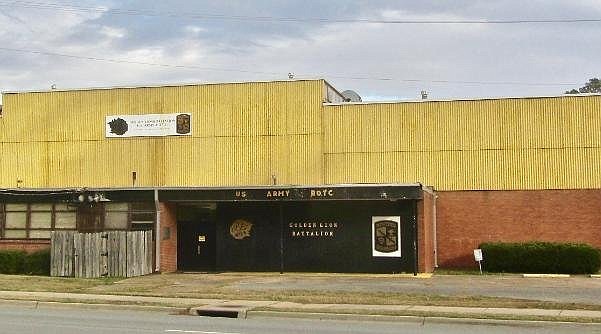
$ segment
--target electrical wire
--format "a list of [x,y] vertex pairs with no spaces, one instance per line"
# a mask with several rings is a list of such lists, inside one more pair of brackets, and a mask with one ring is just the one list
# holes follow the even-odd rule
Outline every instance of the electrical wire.
[[11,48],[0,47],[0,50],[5,51],[34,54],[50,56],[54,56],[68,58],[101,62],[119,63],[151,66],[171,68],[189,69],[213,71],[232,72],[257,74],[280,75],[282,73],[258,71],[238,69],[207,67],[192,65],[182,65],[161,63],[157,63],[122,59],[105,58],[101,57],[85,56],[43,51]]
[[[75,59],[87,61],[104,62],[120,64],[130,64],[169,68],[196,70],[226,72],[246,73],[253,74],[272,75],[280,77],[284,76],[288,77],[290,73],[258,71],[241,69],[211,67],[191,65],[183,65],[138,61],[126,59],[119,59],[89,56],[85,56],[44,51],[23,49],[0,47],[0,51],[15,52]],[[450,80],[405,79],[389,77],[384,77],[351,75],[347,76],[323,73],[319,74],[310,74],[296,73],[292,75],[297,79],[304,78],[330,78],[352,80],[386,81],[401,82],[448,84],[487,85],[505,85],[528,86],[574,86],[579,85],[576,83],[553,83],[506,81],[472,81]]]
[[83,12],[119,15],[155,17],[163,17],[211,20],[226,20],[287,23],[358,23],[381,24],[434,24],[438,25],[461,24],[546,24],[560,23],[562,24],[579,23],[597,23],[601,22],[601,18],[553,18],[531,19],[509,19],[503,20],[491,19],[480,19],[468,20],[464,19],[456,20],[418,20],[384,19],[352,18],[344,19],[312,17],[288,17],[266,16],[230,15],[222,14],[169,12],[143,9],[125,9],[102,7],[90,7],[66,4],[20,1],[0,1],[0,7],[16,7],[33,9],[52,10],[56,10],[68,12]]

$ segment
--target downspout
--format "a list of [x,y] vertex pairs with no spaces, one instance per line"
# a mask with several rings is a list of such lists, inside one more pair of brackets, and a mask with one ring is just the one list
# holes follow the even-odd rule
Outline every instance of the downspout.
[[417,202],[415,199],[413,202],[412,208],[413,242],[413,275],[417,277],[418,271],[418,264],[419,266],[418,257],[418,247],[417,240],[418,242],[417,219]]
[[155,272],[160,272],[160,260],[161,246],[160,248],[161,240],[161,214],[159,198],[158,194],[158,190],[156,187],[154,190],[154,198],[156,214],[155,234],[156,238],[155,243]]
[[434,257],[434,268],[438,268],[438,259],[437,238],[437,218],[436,205],[438,196],[436,192],[434,192],[433,195],[433,207],[432,211],[433,231],[433,235]]
[[438,268],[438,258],[437,235],[437,213],[436,211],[438,195],[436,191],[433,188],[423,187],[423,191],[431,195],[432,197],[432,217],[431,215],[432,223],[432,238],[434,257],[434,268]]

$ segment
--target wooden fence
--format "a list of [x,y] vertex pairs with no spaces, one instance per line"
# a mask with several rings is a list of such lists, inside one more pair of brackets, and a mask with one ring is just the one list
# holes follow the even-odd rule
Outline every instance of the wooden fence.
[[51,237],[51,276],[91,278],[104,277],[133,277],[153,273],[153,256],[154,252],[152,231],[117,231],[94,233],[78,233],[74,231],[53,231]]

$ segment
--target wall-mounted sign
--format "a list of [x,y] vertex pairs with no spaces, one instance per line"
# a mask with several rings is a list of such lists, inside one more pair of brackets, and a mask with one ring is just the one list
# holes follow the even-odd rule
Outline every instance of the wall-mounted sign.
[[243,219],[236,219],[231,223],[230,228],[230,234],[233,238],[237,240],[241,240],[247,237],[250,237],[250,235],[253,224]]
[[372,256],[377,257],[401,257],[400,236],[400,216],[372,216]]
[[146,136],[188,136],[192,134],[192,115],[189,113],[176,113],[172,114],[154,114],[132,115],[120,115],[106,116],[105,123],[105,134],[107,138],[131,137]]
[[340,227],[338,222],[292,222],[288,224],[290,235],[297,238],[304,237],[310,238],[331,237],[335,237],[335,231]]

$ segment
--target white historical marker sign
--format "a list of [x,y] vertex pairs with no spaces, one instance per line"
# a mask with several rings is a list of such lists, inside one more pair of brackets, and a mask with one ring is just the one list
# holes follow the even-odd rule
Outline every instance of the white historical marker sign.
[[483,254],[481,249],[474,249],[473,254],[474,252],[474,257],[476,262],[477,261],[479,266],[480,274],[482,274],[482,271],[481,262],[483,259]]
[[190,136],[192,133],[192,115],[189,113],[174,113],[172,114],[154,114],[132,115],[116,115],[106,116],[105,121],[105,134],[107,138],[134,137],[178,136]]

